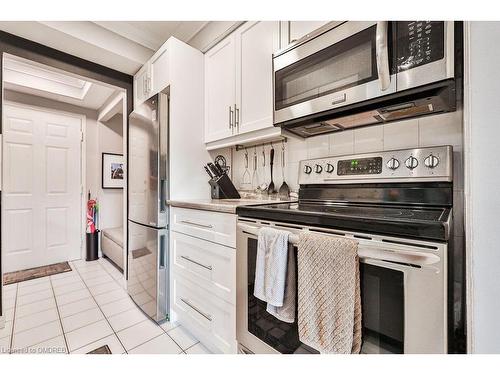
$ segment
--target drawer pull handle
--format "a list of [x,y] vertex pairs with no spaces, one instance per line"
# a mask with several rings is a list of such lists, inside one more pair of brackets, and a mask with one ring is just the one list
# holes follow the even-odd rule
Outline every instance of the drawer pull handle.
[[208,266],[194,260],[193,260],[187,256],[181,255],[180,257],[185,260],[190,262],[207,269],[210,270],[212,270],[212,266]]
[[186,220],[183,220],[179,222],[185,224],[199,227],[203,228],[207,228],[209,229],[214,227],[211,225],[200,224],[198,223]]
[[210,321],[212,321],[212,316],[203,312],[202,311],[187,300],[182,298],[180,298],[180,300],[194,310],[201,315],[206,319]]

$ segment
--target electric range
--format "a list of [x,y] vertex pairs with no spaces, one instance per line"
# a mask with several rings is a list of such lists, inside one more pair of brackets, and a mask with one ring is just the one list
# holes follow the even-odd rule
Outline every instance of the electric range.
[[[363,315],[363,353],[448,353],[453,324],[452,319],[453,305],[448,297],[448,255],[451,245],[453,208],[452,146],[435,147],[389,151],[305,160],[300,163],[299,178],[299,202],[238,207],[237,256],[237,338],[241,352],[268,353],[292,353],[315,352],[300,343],[297,326],[279,321],[266,312],[266,306],[253,297],[253,282],[258,232],[262,227],[272,227],[289,231],[295,239],[303,231],[312,231],[333,236],[342,236],[356,239],[359,244]],[[292,240],[290,245],[296,250],[298,244]]]

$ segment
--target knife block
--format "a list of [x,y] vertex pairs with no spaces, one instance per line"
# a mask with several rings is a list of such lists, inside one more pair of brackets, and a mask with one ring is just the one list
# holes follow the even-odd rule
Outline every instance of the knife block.
[[211,189],[211,199],[237,199],[241,198],[241,197],[234,185],[226,173],[221,176],[212,178],[209,182]]

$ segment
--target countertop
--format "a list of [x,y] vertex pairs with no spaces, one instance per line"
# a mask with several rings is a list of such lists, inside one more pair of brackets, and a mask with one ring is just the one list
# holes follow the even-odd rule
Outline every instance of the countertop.
[[243,197],[239,199],[192,199],[172,200],[166,201],[170,206],[184,208],[194,209],[235,214],[237,206],[246,206],[267,204],[291,202],[296,201],[296,199],[292,198],[288,200],[271,199],[267,197]]

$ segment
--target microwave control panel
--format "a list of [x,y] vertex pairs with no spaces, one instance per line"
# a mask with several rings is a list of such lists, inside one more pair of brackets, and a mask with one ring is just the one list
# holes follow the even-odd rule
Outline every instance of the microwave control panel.
[[436,61],[440,60],[444,58],[445,42],[444,28],[445,26],[443,21],[397,21],[397,62],[398,72],[404,71]]

